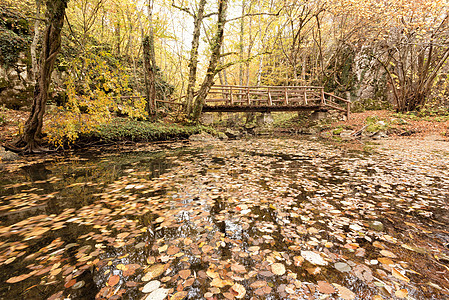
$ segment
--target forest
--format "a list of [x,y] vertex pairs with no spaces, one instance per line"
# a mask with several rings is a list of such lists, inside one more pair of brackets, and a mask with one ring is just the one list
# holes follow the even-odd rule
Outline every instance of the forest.
[[0,102],[7,108],[27,107],[31,114],[21,128],[20,137],[14,144],[20,149],[31,151],[38,150],[41,144],[68,145],[109,121],[115,115],[154,121],[168,115],[177,123],[188,122],[198,123],[204,101],[213,85],[263,86],[320,86],[326,91],[351,101],[354,107],[388,108],[403,113],[431,109],[447,110],[448,42],[449,26],[447,1],[297,1],[265,1],[261,0],[225,1],[124,1],[102,0],[58,1],[22,1],[2,0],[1,45],[2,80]]
[[449,299],[449,0],[15,0],[0,0],[0,299],[72,300],[101,299],[182,300],[262,299],[413,300]]

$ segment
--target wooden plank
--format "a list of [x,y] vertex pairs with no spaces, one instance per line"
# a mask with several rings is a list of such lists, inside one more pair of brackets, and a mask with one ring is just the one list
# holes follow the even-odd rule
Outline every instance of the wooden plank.
[[207,105],[203,107],[203,112],[269,112],[274,111],[272,112],[287,111],[312,111],[325,109],[326,108],[318,105],[308,106],[294,106],[288,105],[290,106],[278,105],[274,106],[270,105],[244,106],[237,106],[235,105],[231,106],[227,105],[225,106],[221,105],[217,106],[209,106]]

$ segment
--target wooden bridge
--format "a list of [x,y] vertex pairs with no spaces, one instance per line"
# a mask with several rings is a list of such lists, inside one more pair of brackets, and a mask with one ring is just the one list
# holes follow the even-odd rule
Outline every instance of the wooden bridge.
[[329,93],[325,92],[323,87],[305,86],[242,86],[214,85],[211,89],[205,101],[203,112],[261,112],[284,111],[321,111],[336,110],[345,113],[348,118],[350,114],[351,101],[342,98]]

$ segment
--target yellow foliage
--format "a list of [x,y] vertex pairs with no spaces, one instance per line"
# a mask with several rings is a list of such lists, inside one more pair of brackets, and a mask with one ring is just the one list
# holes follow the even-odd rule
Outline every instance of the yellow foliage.
[[[112,65],[107,63],[107,59],[111,57],[109,53],[105,52],[100,52],[98,56],[93,55],[85,58],[80,57],[73,62],[71,72],[66,84],[66,89],[68,100],[66,107],[59,107],[50,114],[46,121],[45,127],[47,136],[47,141],[57,147],[61,147],[65,144],[72,144],[83,134],[87,134],[93,131],[97,126],[109,122],[115,112],[119,111],[131,118],[145,118],[146,114],[145,110],[146,100],[139,95],[134,94],[135,97],[121,98],[122,94],[130,94],[132,91],[128,85],[129,76],[124,68],[118,63]],[[84,66],[82,69],[78,66]]]

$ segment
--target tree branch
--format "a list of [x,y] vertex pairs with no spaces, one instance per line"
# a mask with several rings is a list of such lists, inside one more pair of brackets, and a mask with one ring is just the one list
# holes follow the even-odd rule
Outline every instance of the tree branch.
[[255,13],[245,14],[245,15],[234,18],[227,20],[226,21],[226,22],[230,22],[241,19],[246,17],[255,16],[265,15],[272,16],[279,16],[281,11],[284,9],[282,8],[276,13]]

